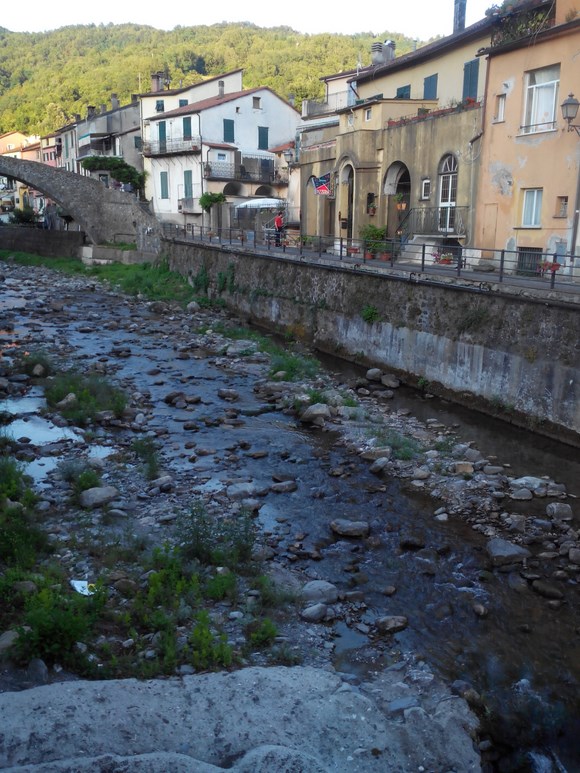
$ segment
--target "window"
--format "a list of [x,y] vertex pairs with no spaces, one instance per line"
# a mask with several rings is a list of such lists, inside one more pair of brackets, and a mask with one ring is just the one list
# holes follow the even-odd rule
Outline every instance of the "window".
[[519,246],[517,257],[518,261],[516,271],[516,275],[533,276],[537,275],[543,257],[541,248]]
[[264,127],[258,126],[258,149],[263,150],[268,150],[268,127]]
[[223,119],[223,138],[224,142],[235,142],[234,121],[231,119]]
[[184,170],[183,176],[184,182],[184,198],[193,198],[193,187],[192,170]]
[[160,173],[160,199],[169,199],[168,173],[165,170]]
[[411,88],[410,84],[408,85],[397,88],[396,93],[396,99],[410,99],[411,95]]
[[558,196],[557,201],[555,217],[565,218],[568,214],[568,196]]
[[222,152],[218,152],[217,155],[217,161],[220,162],[225,162],[226,160],[226,154]]
[[437,99],[438,75],[436,74],[429,76],[424,79],[424,84],[423,99]]
[[443,158],[440,168],[439,181],[439,231],[450,233],[454,231],[455,224],[457,188],[458,167],[456,158],[450,154]]
[[261,98],[259,97],[253,97],[253,108],[256,109],[261,109]]
[[365,111],[364,118],[365,116],[365,121],[370,121],[372,117],[372,108],[366,108]]
[[522,221],[522,227],[540,227],[541,223],[541,217],[542,195],[543,191],[540,187],[539,189],[528,189],[524,191]]
[[426,178],[421,181],[421,200],[425,200],[430,198],[431,190],[431,183],[430,179]]
[[155,109],[156,112],[164,112],[164,100],[156,100]]
[[180,107],[184,107],[188,105],[188,99],[179,99],[179,103],[178,106]]
[[183,118],[183,141],[192,140],[192,125],[191,116],[187,116]]
[[464,66],[463,91],[462,96],[463,99],[470,98],[476,100],[478,95],[479,59],[474,59],[465,63]]
[[526,73],[526,87],[524,120],[522,128],[524,133],[532,133],[550,130],[555,128],[556,112],[557,108],[559,84],[560,66],[555,65]]
[[505,122],[505,116],[506,94],[498,94],[496,97],[495,111],[494,122]]
[[140,150],[142,149],[142,140],[141,136],[134,136],[134,145],[135,149]]

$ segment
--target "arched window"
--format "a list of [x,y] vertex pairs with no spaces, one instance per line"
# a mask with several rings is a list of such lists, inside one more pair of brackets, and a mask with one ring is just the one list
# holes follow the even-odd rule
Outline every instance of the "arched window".
[[453,232],[455,228],[455,214],[457,191],[457,173],[458,167],[456,158],[450,153],[443,158],[440,165],[439,178],[439,230],[445,232]]

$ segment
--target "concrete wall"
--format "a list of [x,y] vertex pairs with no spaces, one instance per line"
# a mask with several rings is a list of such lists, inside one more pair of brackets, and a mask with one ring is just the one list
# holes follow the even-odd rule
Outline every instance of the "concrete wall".
[[[562,440],[580,445],[580,311],[569,304],[499,294],[499,288],[487,293],[473,288],[410,282],[403,277],[389,278],[305,264],[285,258],[265,257],[223,251],[218,248],[185,246],[176,242],[166,244],[171,267],[193,280],[203,267],[210,278],[210,294],[217,295],[218,274],[233,269],[236,291],[222,293],[227,305],[248,321],[278,331],[290,331],[321,350],[343,358],[396,371],[412,384],[428,382],[430,389],[471,407],[477,407]],[[376,307],[380,319],[369,325],[360,314],[368,306]]]
[[80,258],[80,252],[84,242],[84,233],[77,231],[68,231],[46,230],[35,228],[28,228],[20,226],[0,226],[0,249],[11,250],[36,254],[52,257]]

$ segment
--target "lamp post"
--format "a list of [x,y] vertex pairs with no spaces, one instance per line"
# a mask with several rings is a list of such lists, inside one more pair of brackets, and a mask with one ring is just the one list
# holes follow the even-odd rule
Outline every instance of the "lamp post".
[[[572,275],[574,271],[579,220],[580,218],[580,161],[579,164],[576,194],[573,217],[571,241],[570,248],[571,266]],[[572,123],[576,118],[580,105],[580,103],[571,92],[561,105],[562,115],[568,126],[568,132],[575,130],[580,137],[580,125]]]

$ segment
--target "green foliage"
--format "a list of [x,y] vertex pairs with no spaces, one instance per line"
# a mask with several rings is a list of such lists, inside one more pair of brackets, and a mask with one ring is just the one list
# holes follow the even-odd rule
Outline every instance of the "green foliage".
[[155,71],[166,71],[172,86],[187,85],[239,68],[244,70],[244,87],[267,86],[280,95],[294,94],[298,111],[303,99],[322,99],[324,88],[319,76],[355,68],[360,55],[364,64],[370,63],[371,44],[377,39],[394,39],[400,54],[412,51],[413,41],[393,31],[339,35],[325,33],[316,35],[298,33],[287,27],[264,29],[248,23],[223,23],[210,26],[178,27],[169,32],[137,24],[69,26],[43,33],[19,33],[6,31],[1,34],[0,63],[0,133],[18,129],[26,133],[46,134],[71,122],[76,114],[86,115],[88,106],[107,103],[112,92],[117,93],[121,104],[129,104],[132,94],[144,91],[142,78]]
[[250,633],[250,642],[252,646],[261,648],[262,647],[266,647],[273,643],[278,633],[277,627],[270,618],[265,618],[257,624],[253,624],[249,627]]
[[359,234],[365,244],[365,250],[373,254],[385,249],[386,229],[385,227],[381,228],[370,223],[360,227]]
[[65,594],[58,588],[47,588],[42,589],[29,600],[24,620],[25,625],[19,629],[19,636],[14,646],[14,654],[18,662],[27,663],[33,658],[40,658],[50,665],[57,663],[64,665],[73,665],[78,663],[79,657],[75,650],[75,643],[81,641],[88,635],[99,608],[105,602],[102,590],[90,598],[76,593]]
[[24,353],[22,357],[18,359],[18,369],[24,372],[29,376],[33,376],[35,370],[39,365],[43,372],[43,377],[50,375],[54,369],[51,361],[47,353],[41,350],[35,352],[33,351]]
[[18,567],[24,569],[31,569],[35,564],[39,556],[47,554],[51,548],[47,536],[36,524],[28,511],[20,506],[9,506],[0,503],[0,562],[8,566]]
[[[93,421],[98,413],[102,411],[112,411],[117,417],[122,415],[126,405],[126,396],[122,391],[109,384],[102,378],[94,376],[86,376],[73,372],[58,374],[45,388],[47,403],[51,409],[56,409],[67,419],[82,426]],[[69,403],[58,407],[58,404],[71,394],[76,398]]]
[[152,480],[158,477],[160,466],[159,468],[158,445],[154,439],[147,437],[143,438],[135,439],[132,444],[132,448],[137,457],[143,461],[145,465],[145,472],[147,479]]
[[216,575],[208,580],[205,587],[204,592],[205,597],[217,601],[227,598],[233,600],[237,594],[237,579],[235,574],[228,572],[228,573]]
[[202,265],[196,275],[193,279],[193,288],[196,293],[202,293],[206,295],[209,288],[209,275],[205,266],[206,265]]
[[189,638],[188,643],[190,647],[190,658],[193,665],[197,668],[205,670],[220,667],[227,667],[231,665],[233,658],[232,650],[223,634],[215,634],[211,628],[209,614],[205,611],[200,611],[196,617],[196,624]]
[[475,307],[469,309],[458,319],[457,326],[457,331],[459,334],[473,330],[485,325],[488,324],[491,318],[490,310],[485,307]]
[[9,218],[10,223],[18,225],[30,225],[36,222],[35,214],[33,208],[25,205],[22,209],[18,208],[14,209]]
[[200,205],[205,212],[210,212],[213,205],[219,205],[227,202],[226,196],[222,193],[217,193],[205,192],[200,196],[199,201]]
[[271,355],[271,363],[269,371],[272,377],[279,373],[284,374],[284,380],[292,381],[297,379],[314,377],[318,373],[320,366],[319,362],[314,358],[295,353],[274,345],[268,344],[261,347],[261,351],[265,351]]
[[25,488],[24,475],[23,468],[21,464],[11,457],[5,456],[0,456],[0,505],[5,498],[7,498],[13,501],[18,501]]
[[364,321],[370,324],[374,323],[380,319],[380,314],[376,306],[370,304],[366,304],[363,308],[361,312],[361,316]]
[[388,428],[375,433],[378,443],[382,446],[387,446],[391,447],[394,458],[401,460],[408,461],[416,457],[422,450],[420,443],[412,437],[405,436],[393,429]]
[[185,557],[198,559],[202,564],[226,566],[233,570],[250,564],[257,533],[255,524],[249,513],[242,511],[236,516],[225,518],[210,516],[201,502],[196,502],[188,513],[181,515],[179,522],[181,549]]
[[81,164],[84,169],[88,171],[109,171],[112,178],[123,184],[131,184],[136,191],[143,191],[145,184],[145,173],[141,173],[134,167],[128,164],[122,159],[117,157],[101,156],[92,156],[81,160]]

